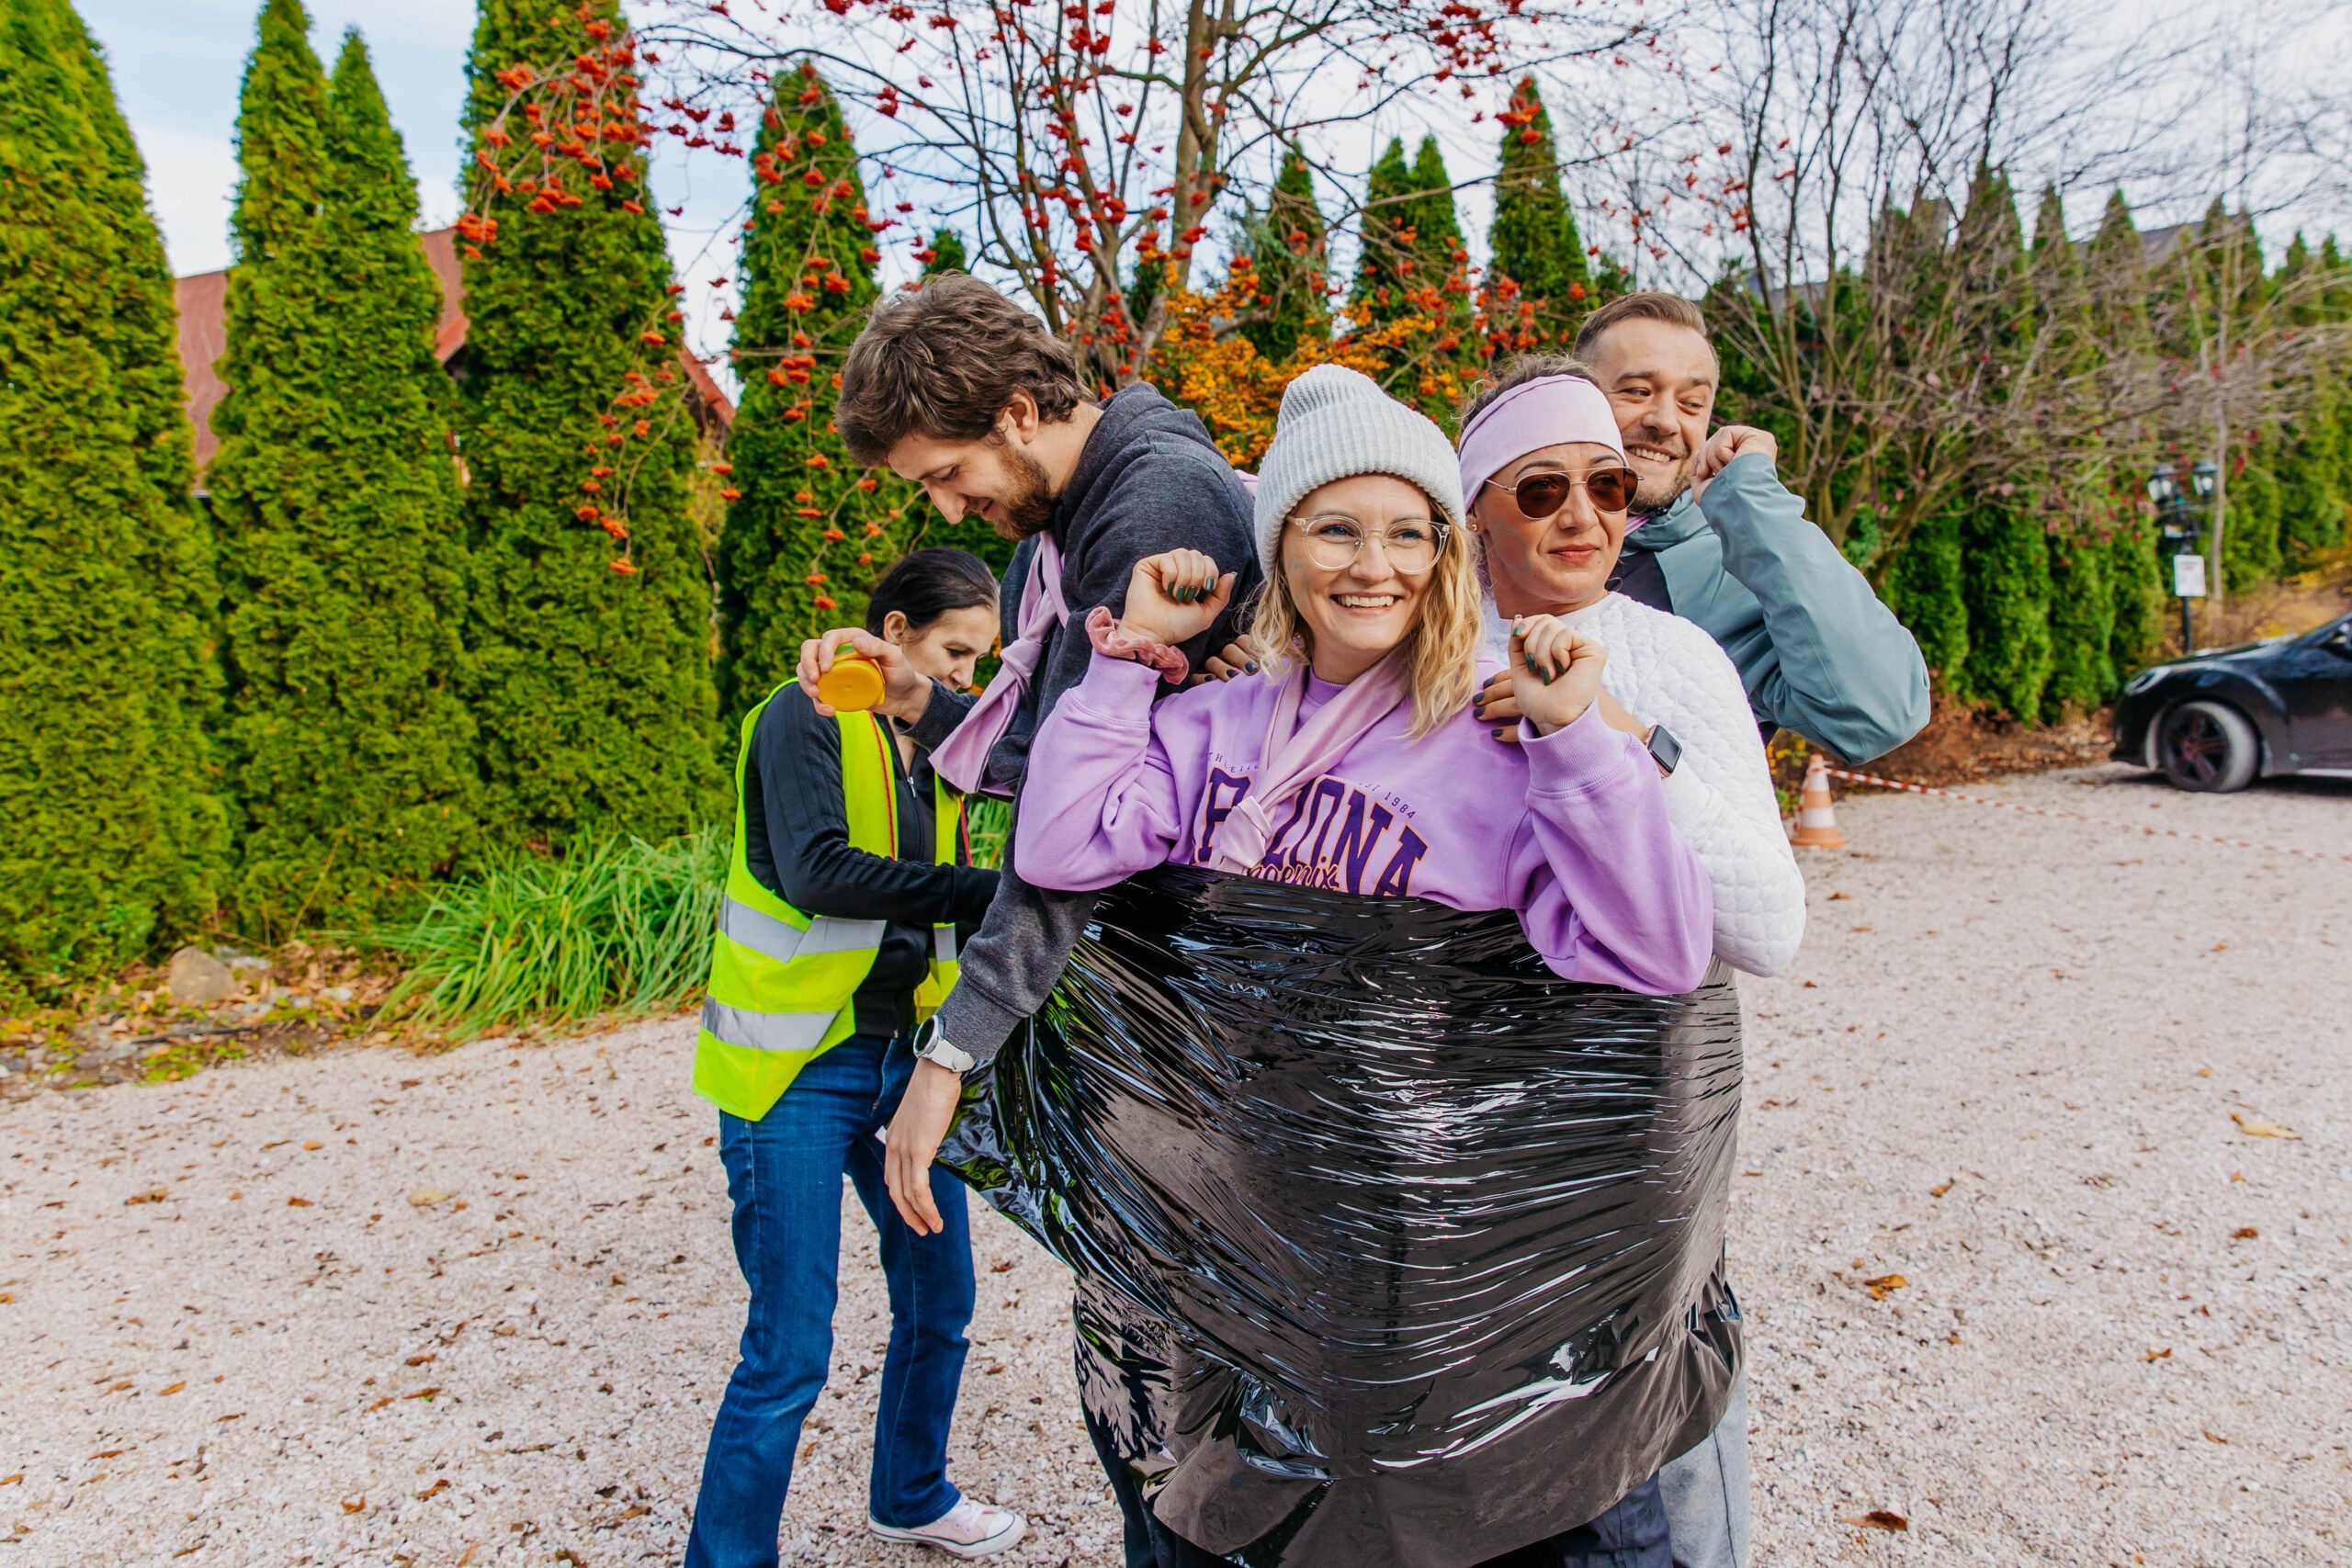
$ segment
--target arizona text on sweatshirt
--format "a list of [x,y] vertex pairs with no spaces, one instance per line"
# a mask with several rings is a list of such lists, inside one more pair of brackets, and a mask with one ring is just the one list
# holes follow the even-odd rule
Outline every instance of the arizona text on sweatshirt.
[[[1497,746],[1466,711],[1416,742],[1408,705],[1389,714],[1273,815],[1274,829],[1252,875],[1366,897],[1420,897],[1464,910],[1512,909],[1534,948],[1562,978],[1667,995],[1691,989],[1703,977],[1712,952],[1712,895],[1704,868],[1669,823],[1656,766],[1634,738],[1607,728],[1594,708],[1563,729],[1516,748]],[[1099,655],[1035,736],[1014,842],[1018,874],[1039,887],[1095,890],[1161,863],[1205,863],[1220,826],[1261,770],[1267,728],[1284,675],[1212,682],[1153,705],[1155,670]],[[1298,717],[1303,722],[1341,688],[1310,678]]]

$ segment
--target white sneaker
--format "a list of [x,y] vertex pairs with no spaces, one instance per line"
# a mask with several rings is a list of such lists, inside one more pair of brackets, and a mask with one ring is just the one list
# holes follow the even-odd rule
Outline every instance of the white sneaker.
[[1005,1509],[979,1504],[966,1495],[943,1517],[914,1529],[887,1526],[869,1516],[869,1529],[883,1540],[935,1547],[961,1558],[978,1558],[1001,1552],[1017,1544],[1026,1530],[1025,1517]]

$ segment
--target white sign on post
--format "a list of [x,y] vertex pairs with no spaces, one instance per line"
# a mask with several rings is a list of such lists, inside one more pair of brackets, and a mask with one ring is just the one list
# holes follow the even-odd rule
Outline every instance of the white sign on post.
[[2177,597],[2185,599],[2207,597],[2206,559],[2202,555],[2180,554],[2172,558],[2174,592]]

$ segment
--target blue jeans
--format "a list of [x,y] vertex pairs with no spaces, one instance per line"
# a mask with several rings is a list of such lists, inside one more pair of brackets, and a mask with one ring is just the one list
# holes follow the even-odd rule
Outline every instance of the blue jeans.
[[733,1206],[732,1238],[751,1299],[738,1361],[725,1392],[709,1441],[685,1559],[686,1568],[766,1568],[778,1561],[778,1530],[803,1421],[824,1386],[830,1361],[840,1246],[841,1182],[845,1172],[877,1228],[892,1315],[874,1440],[868,1506],[876,1521],[899,1529],[928,1525],[956,1506],[960,1494],[944,1478],[944,1452],[966,1354],[976,1291],[964,1189],[955,1178],[934,1167],[931,1190],[946,1229],[920,1238],[899,1220],[884,1184],[883,1145],[874,1136],[897,1109],[913,1062],[880,1037],[855,1034],[810,1062],[763,1119],[752,1122],[721,1112],[720,1154]]

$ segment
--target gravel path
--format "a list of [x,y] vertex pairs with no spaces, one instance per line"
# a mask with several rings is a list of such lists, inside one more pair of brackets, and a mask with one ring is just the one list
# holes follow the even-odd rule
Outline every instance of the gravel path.
[[[1733,1263],[1752,1318],[1758,1562],[2318,1563],[2352,1561],[2352,1156],[2351,866],[2158,839],[1926,800],[1880,795],[1840,804],[1850,852],[1810,852],[1813,932],[1793,976],[1749,986],[1749,1085]],[[741,1307],[710,1112],[685,1090],[691,1029],[663,1022],[553,1046],[478,1045],[433,1059],[363,1050],[215,1070],[183,1084],[47,1094],[0,1111],[0,1566],[168,1562],[488,1564],[675,1561]],[[1007,1226],[976,1214],[983,1292],[951,1472],[968,1490],[1028,1508],[1035,1527],[1012,1562],[1113,1565],[1117,1529],[1075,1413],[1060,1272]],[[886,1321],[868,1225],[851,1202],[833,1382],[811,1422],[785,1530],[787,1562],[915,1563],[862,1531],[864,1460]],[[2307,784],[2220,801],[2183,797],[2112,768],[1984,786],[2002,798],[2322,849],[2352,849],[2352,786]]]

